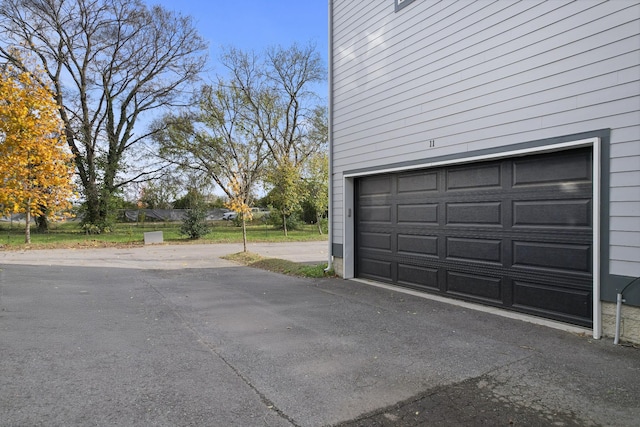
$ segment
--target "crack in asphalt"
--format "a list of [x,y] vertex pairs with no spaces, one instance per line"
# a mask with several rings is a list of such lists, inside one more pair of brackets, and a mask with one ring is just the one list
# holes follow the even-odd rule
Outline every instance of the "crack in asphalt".
[[160,290],[145,279],[141,280],[159,295],[163,302],[169,309],[197,339],[197,342],[204,346],[207,350],[219,359],[258,396],[266,408],[277,413],[280,417],[288,422],[294,427],[302,427],[296,421],[279,408],[244,375],[240,370],[224,357],[221,353],[217,351],[215,345],[207,340],[180,312]]

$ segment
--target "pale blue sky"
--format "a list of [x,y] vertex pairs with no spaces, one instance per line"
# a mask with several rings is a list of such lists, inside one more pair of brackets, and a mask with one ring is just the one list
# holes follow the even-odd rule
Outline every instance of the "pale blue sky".
[[[272,45],[289,46],[295,42],[302,44],[312,42],[316,44],[316,48],[327,67],[328,23],[328,0],[287,1],[283,0],[248,0],[240,1],[218,0],[144,0],[149,4],[159,4],[168,9],[192,16],[200,34],[209,42],[211,66],[214,72],[221,71],[216,63],[222,46],[232,46],[245,50],[254,50],[259,52]],[[322,93],[318,95],[327,96]]]

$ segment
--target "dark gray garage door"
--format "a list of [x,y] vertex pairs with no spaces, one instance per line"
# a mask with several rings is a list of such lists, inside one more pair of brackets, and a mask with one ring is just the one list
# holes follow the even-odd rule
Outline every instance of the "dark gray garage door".
[[364,177],[357,180],[356,270],[357,276],[542,316],[585,326],[592,326],[592,158],[590,149],[575,150],[434,169]]

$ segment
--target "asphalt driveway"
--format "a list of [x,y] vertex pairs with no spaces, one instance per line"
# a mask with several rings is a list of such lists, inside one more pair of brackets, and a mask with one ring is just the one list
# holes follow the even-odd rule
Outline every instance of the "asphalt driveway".
[[[609,339],[600,340],[342,279],[300,279],[235,265],[217,257],[240,249],[233,246],[210,245],[188,249],[168,246],[128,249],[15,253],[0,253],[0,426],[53,425],[256,426],[489,425],[594,425],[633,426],[640,420],[640,351],[634,347],[614,346]],[[286,252],[303,263],[326,258],[322,244],[275,245],[261,250],[286,258]]]

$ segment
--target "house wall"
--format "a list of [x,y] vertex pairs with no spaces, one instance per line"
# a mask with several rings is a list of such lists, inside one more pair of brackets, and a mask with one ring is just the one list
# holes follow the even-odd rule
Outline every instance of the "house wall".
[[345,172],[429,159],[610,128],[604,160],[609,173],[602,181],[608,186],[602,194],[608,195],[608,272],[618,278],[621,287],[627,278],[640,277],[640,4],[632,0],[567,2],[563,1],[415,1],[396,13],[393,0],[362,2],[333,0],[331,34],[332,64],[331,98],[332,184],[332,236],[335,257],[342,258],[345,212],[343,177]]

